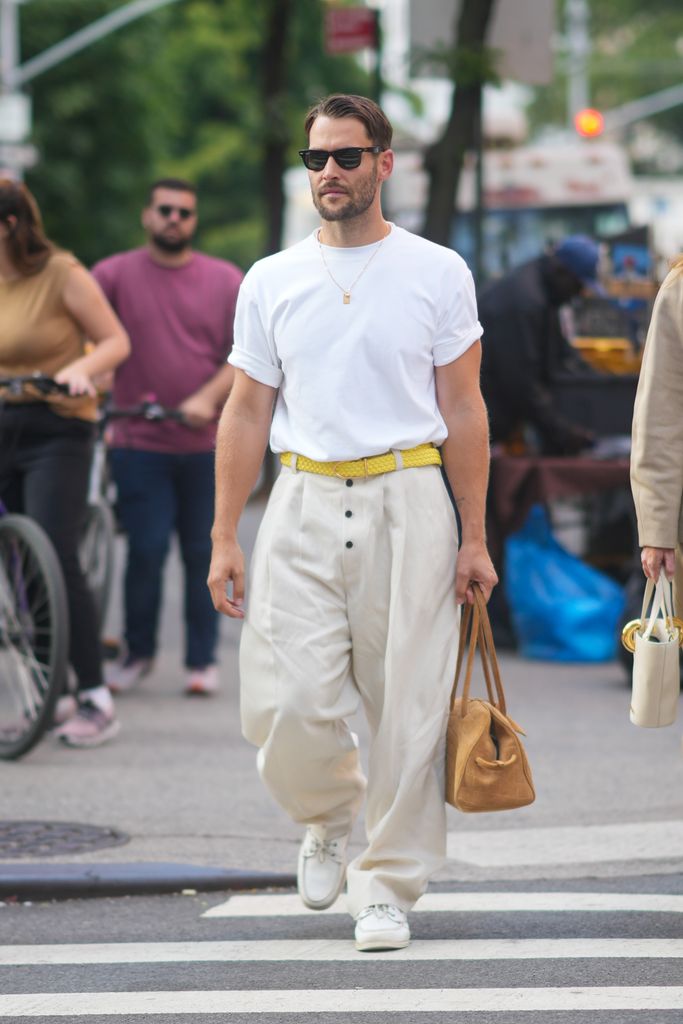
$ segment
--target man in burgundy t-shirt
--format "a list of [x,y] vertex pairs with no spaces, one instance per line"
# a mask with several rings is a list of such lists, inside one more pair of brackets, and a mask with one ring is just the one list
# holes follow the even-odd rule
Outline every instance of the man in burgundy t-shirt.
[[114,692],[129,689],[151,670],[156,648],[163,568],[173,531],[177,532],[185,573],[186,693],[214,693],[219,682],[215,662],[218,621],[206,584],[211,552],[210,539],[214,493],[213,453],[217,420],[231,387],[233,371],[226,361],[231,348],[236,298],[243,275],[237,266],[191,249],[197,225],[196,189],[187,182],[168,178],[153,184],[141,220],[147,236],[147,246],[104,259],[92,271],[131,337],[131,355],[114,376],[113,397],[116,407],[133,406],[148,398],[183,412],[183,422],[172,420],[153,422],[134,418],[112,421],[111,466],[117,489],[119,514],[129,542],[125,584],[125,619],[126,653],[109,671],[107,683]]

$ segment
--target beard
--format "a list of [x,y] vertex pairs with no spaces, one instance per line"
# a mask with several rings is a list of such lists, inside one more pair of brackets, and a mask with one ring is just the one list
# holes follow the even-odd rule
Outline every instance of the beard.
[[174,237],[169,237],[162,233],[152,235],[152,240],[157,247],[162,250],[169,253],[179,253],[190,247],[192,239],[178,235]]
[[346,192],[347,200],[337,208],[330,208],[325,205],[325,196],[312,188],[312,195],[314,206],[323,219],[332,222],[352,219],[361,215],[370,207],[375,197],[377,190],[378,173],[376,165],[372,172],[365,180],[360,182],[355,189]]

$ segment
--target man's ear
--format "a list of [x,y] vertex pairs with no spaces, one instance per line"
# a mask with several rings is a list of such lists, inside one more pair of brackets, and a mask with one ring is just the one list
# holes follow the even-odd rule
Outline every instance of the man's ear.
[[385,180],[392,174],[394,163],[394,153],[392,149],[387,149],[379,154],[378,163],[378,175],[380,182]]

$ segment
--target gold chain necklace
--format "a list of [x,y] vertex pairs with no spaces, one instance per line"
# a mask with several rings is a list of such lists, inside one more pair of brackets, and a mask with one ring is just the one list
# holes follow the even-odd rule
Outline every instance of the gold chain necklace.
[[343,298],[343,304],[350,304],[352,290],[363,275],[379,251],[383,243],[390,231],[390,225],[383,238],[379,242],[363,267],[350,286],[345,289],[335,278],[331,272],[325,258],[323,247],[320,241],[320,228],[316,236],[323,264],[328,275],[336,287],[342,292]]

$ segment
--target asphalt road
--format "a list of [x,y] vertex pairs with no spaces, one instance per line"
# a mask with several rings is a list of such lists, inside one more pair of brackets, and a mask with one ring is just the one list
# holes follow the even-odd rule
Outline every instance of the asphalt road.
[[[675,1024],[683,1015],[683,877],[679,874],[589,881],[443,885],[430,892],[428,908],[412,913],[413,944],[399,954],[358,954],[352,949],[352,921],[343,913],[316,914],[295,906],[293,916],[278,907],[298,898],[281,893],[232,897],[222,894],[7,905],[0,909],[0,1005],[0,1019],[118,1021],[207,1022],[222,1018],[237,1022],[307,1021],[334,1024],[355,1020],[376,1024],[392,1022],[490,1024]],[[253,915],[243,904],[256,900]]]

